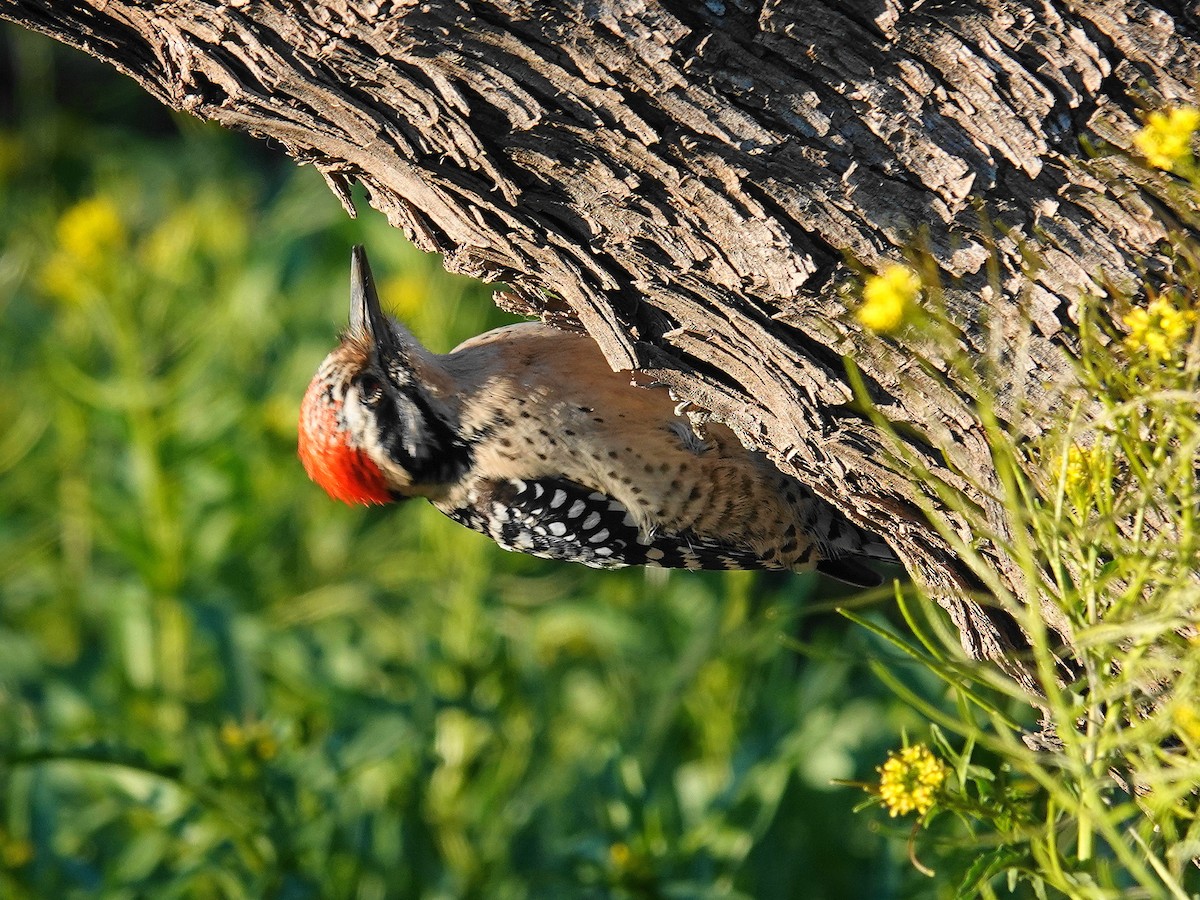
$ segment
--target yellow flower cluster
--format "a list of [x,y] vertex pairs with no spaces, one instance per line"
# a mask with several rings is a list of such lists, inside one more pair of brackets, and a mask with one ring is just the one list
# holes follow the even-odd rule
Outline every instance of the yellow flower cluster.
[[884,268],[882,272],[867,279],[863,292],[863,303],[856,312],[858,320],[870,330],[880,333],[887,333],[899,329],[915,310],[917,298],[921,290],[921,281],[917,273],[905,265],[893,263]]
[[1191,158],[1191,138],[1200,125],[1200,109],[1192,107],[1179,107],[1165,112],[1157,111],[1150,113],[1143,128],[1134,135],[1134,144],[1152,166],[1170,171],[1182,166]]
[[1158,296],[1145,308],[1136,308],[1123,317],[1123,322],[1130,331],[1123,342],[1130,351],[1146,351],[1153,362],[1163,361],[1171,357],[1176,347],[1188,338],[1196,320],[1196,311],[1179,309],[1165,296]]
[[277,755],[279,750],[279,742],[265,723],[255,723],[244,725],[232,720],[227,720],[220,728],[219,735],[221,742],[234,752],[248,750],[263,761],[269,761]]
[[1078,444],[1072,444],[1068,449],[1066,458],[1065,487],[1068,492],[1076,491],[1084,485],[1090,478],[1090,454]]
[[94,264],[102,261],[106,254],[121,247],[126,241],[125,227],[115,204],[111,198],[104,196],[96,196],[79,202],[65,211],[57,223],[56,234],[59,246],[63,252],[86,263]]
[[1194,742],[1200,741],[1200,714],[1195,705],[1188,703],[1177,705],[1172,711],[1172,717],[1178,733],[1182,736]]
[[128,236],[118,208],[111,198],[102,195],[83,200],[69,208],[61,215],[56,227],[56,249],[41,273],[42,288],[52,296],[70,303],[82,303],[88,295],[100,289],[105,280],[105,274],[115,271],[121,264]]
[[34,852],[33,844],[25,839],[12,837],[0,829],[0,868],[10,870],[20,868],[28,864],[33,860]]
[[632,852],[628,845],[622,842],[617,842],[610,846],[610,859],[614,867],[620,869],[627,868],[633,856]]
[[878,769],[881,775],[879,789],[879,794],[891,817],[914,812],[922,816],[933,807],[937,794],[948,774],[946,765],[923,744],[903,747],[898,753],[892,752],[883,766]]
[[1069,496],[1090,492],[1098,468],[1101,462],[1101,449],[1098,445],[1090,448],[1074,443],[1066,451],[1064,489]]
[[0,825],[0,871],[19,869],[24,865],[29,865],[34,859],[34,846],[29,841],[6,832],[5,828]]
[[34,858],[34,846],[29,841],[21,840],[9,840],[0,845],[0,863],[4,864],[4,869],[20,869],[24,865],[28,865]]

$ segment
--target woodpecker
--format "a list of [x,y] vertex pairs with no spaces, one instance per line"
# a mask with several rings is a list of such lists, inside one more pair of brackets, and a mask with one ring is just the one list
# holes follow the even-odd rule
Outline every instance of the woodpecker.
[[671,568],[817,570],[855,585],[874,586],[882,579],[866,562],[897,562],[884,540],[858,527],[802,483],[778,470],[763,454],[747,450],[728,428],[712,422],[698,428],[678,410],[667,389],[631,385],[628,374],[613,373],[591,338],[531,322],[500,328],[472,338],[445,355],[431,353],[402,325],[383,313],[363,247],[352,251],[350,323],[339,344],[321,364],[303,399],[299,424],[299,455],[309,476],[335,499],[358,504],[382,504],[423,496],[448,517],[491,538],[505,549],[602,568],[642,565]]

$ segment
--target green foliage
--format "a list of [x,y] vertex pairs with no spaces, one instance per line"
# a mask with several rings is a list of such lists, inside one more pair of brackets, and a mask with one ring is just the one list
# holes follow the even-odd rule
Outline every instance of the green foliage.
[[[384,296],[435,350],[498,323],[486,289],[447,275],[375,216],[351,224],[315,174],[255,158],[256,146],[183,119],[156,118],[157,136],[104,125],[121,80],[11,31],[18,116],[0,131],[0,603],[0,897],[687,897],[826,898],[915,896],[926,884],[904,861],[903,829],[889,841],[848,809],[859,797],[832,779],[869,778],[900,730],[921,728],[921,719],[887,695],[862,664],[887,646],[817,607],[811,580],[734,573],[599,572],[507,554],[416,502],[394,509],[357,510],[335,504],[306,480],[295,455],[295,416],[304,388],[345,317],[350,244],[368,243]],[[942,689],[924,672],[905,677],[923,703],[937,705]]]

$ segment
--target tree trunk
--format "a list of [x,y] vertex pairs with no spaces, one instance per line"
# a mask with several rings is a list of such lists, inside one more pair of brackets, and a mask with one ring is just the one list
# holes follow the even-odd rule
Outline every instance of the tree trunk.
[[[1058,386],[1070,381],[1071,314],[1082,290],[1132,282],[1164,233],[1151,212],[1156,181],[1115,156],[1089,160],[1080,141],[1128,146],[1140,109],[1189,100],[1200,65],[1200,26],[1193,4],[1177,0],[954,0],[938,4],[889,0],[492,0],[178,0],[167,4],[126,0],[0,0],[0,15],[109,60],[169,106],[280,141],[296,159],[316,165],[352,215],[348,185],[360,180],[374,204],[423,249],[445,253],[447,268],[513,286],[502,303],[587,329],[616,368],[642,368],[724,422],[863,524],[892,538],[909,569],[951,613],[972,656],[996,659],[1021,678],[1009,651],[1021,640],[1011,621],[971,599],[977,583],[920,509],[930,505],[951,531],[968,527],[953,509],[941,508],[856,407],[842,357],[853,357],[882,413],[913,436],[910,448],[935,475],[965,492],[1002,535],[1004,524],[990,490],[997,480],[968,383],[952,370],[931,378],[902,346],[861,333],[840,289],[854,278],[849,258],[869,268],[894,259],[920,234],[948,282],[947,303],[967,354],[990,364],[1002,413],[1034,437],[1056,421]],[[1047,263],[1026,280],[1021,243],[1038,236]],[[998,576],[1020,597],[1026,590],[1014,564],[995,548]],[[1131,189],[1114,192],[1100,175],[1117,174]],[[986,262],[995,250],[1000,273],[989,281]]]

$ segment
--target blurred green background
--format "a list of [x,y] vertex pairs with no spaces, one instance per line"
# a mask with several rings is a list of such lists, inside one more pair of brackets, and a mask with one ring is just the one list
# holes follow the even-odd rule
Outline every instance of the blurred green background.
[[[831,779],[872,780],[888,749],[924,725],[869,675],[864,662],[883,647],[831,611],[831,582],[750,573],[600,572],[505,553],[418,502],[381,510],[336,505],[306,479],[295,454],[295,415],[306,384],[346,318],[349,246],[368,244],[385,299],[435,351],[502,322],[485,287],[447,274],[360,202],[361,219],[351,222],[317,176],[264,144],[168,113],[121,75],[52,42],[7,26],[0,30],[0,757],[0,897],[869,898],[937,896],[905,858],[909,823],[851,810],[865,795]],[[914,670],[916,688],[937,694]]]

